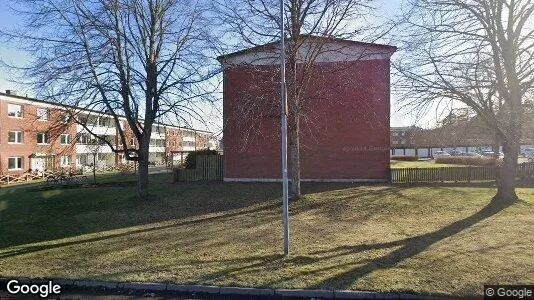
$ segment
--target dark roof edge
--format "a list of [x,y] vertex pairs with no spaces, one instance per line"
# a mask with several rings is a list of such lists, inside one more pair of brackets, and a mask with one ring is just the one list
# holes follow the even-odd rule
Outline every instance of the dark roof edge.
[[[67,105],[50,101],[42,100],[30,97],[18,95],[8,94],[9,93],[0,92],[0,96],[4,96],[11,97],[23,100],[26,100],[39,103],[52,105],[60,107],[65,107],[73,109],[78,109],[87,112],[92,112],[106,115],[111,116],[110,114],[105,112],[89,109],[79,107],[71,105]],[[181,129],[207,133],[213,134],[213,132],[205,130],[190,128],[164,123],[156,122],[153,124],[157,125],[170,126],[175,127]],[[121,118],[125,118],[125,115],[116,115]]]

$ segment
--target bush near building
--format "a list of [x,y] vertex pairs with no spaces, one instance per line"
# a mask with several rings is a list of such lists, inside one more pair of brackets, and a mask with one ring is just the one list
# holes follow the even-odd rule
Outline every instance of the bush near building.
[[184,163],[184,168],[189,169],[195,169],[196,167],[196,159],[197,155],[219,155],[218,151],[217,150],[203,149],[201,150],[197,150],[189,153],[186,157]]
[[502,162],[503,160],[492,157],[482,157],[460,156],[445,156],[443,157],[438,157],[435,159],[435,163],[446,164],[466,165],[483,166],[495,166]]

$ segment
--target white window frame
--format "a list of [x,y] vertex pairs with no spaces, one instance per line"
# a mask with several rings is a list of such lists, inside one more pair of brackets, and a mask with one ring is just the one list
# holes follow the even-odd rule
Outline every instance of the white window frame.
[[[49,110],[46,108],[38,107],[37,110],[37,120],[42,121],[48,121],[50,117],[49,114]],[[43,112],[44,110],[44,114]]]
[[[7,109],[8,113],[8,117],[13,118],[21,119],[24,115],[24,110],[22,105],[20,104],[14,104],[8,103]],[[19,108],[15,110],[12,108],[17,107]],[[10,115],[13,111],[14,113],[14,115]]]
[[[63,145],[69,145],[71,142],[70,134],[61,134],[60,137],[60,144]],[[64,143],[64,138],[66,138],[65,142]]]
[[[8,170],[10,171],[14,171],[23,170],[24,166],[24,157],[8,157]],[[17,161],[15,162],[20,162],[20,164],[16,163],[17,166],[14,168],[10,168],[9,165],[9,160],[14,159]]]
[[[49,145],[50,143],[50,137],[48,133],[44,132],[38,132],[37,135],[37,144],[40,145]],[[39,142],[39,137],[41,134],[44,138],[45,142]]]
[[[9,131],[8,134],[8,144],[22,144],[24,140],[24,136],[23,131]],[[15,132],[15,140],[14,142],[10,142],[9,139],[9,134],[13,132],[14,134]]]
[[70,167],[72,163],[72,157],[68,155],[64,155],[60,157],[60,167]]

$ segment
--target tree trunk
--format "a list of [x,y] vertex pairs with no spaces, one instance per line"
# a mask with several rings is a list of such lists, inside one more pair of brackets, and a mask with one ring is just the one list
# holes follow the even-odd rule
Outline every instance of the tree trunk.
[[519,151],[519,143],[516,141],[509,142],[504,142],[503,147],[504,157],[503,162],[499,169],[498,184],[498,188],[496,196],[493,198],[498,202],[504,204],[510,204],[516,202],[518,198],[515,192],[516,178],[516,172],[517,162]]
[[288,80],[289,88],[288,111],[289,109],[288,118],[288,123],[289,171],[289,177],[291,181],[289,193],[289,197],[293,200],[298,200],[301,196],[300,179],[301,181],[300,170],[300,141],[299,137],[300,133],[300,126],[299,97],[297,89],[297,49],[295,49],[297,43],[294,39],[290,45],[289,66],[289,72]]
[[301,181],[300,172],[300,144],[299,137],[300,125],[299,119],[297,114],[290,114],[290,129],[288,133],[289,143],[289,162],[290,168],[289,173],[291,181],[290,188],[290,199],[299,199],[301,196],[300,179]]
[[144,200],[148,200],[148,187],[149,181],[148,166],[148,162],[149,150],[148,152],[149,142],[140,142],[139,149],[138,157],[137,180],[137,195],[139,199]]

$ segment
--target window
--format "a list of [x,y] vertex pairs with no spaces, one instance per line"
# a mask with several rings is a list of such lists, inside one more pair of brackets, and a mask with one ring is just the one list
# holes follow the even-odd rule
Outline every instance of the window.
[[70,121],[70,117],[69,115],[65,113],[66,114],[62,114],[61,117],[61,123],[64,124],[68,124]]
[[135,147],[135,142],[134,138],[131,138],[130,143],[131,146],[134,147]]
[[21,170],[23,167],[23,157],[9,157],[8,160],[8,170]]
[[88,120],[88,117],[86,115],[82,115],[84,116],[80,116],[79,119],[78,117],[79,123],[83,124],[87,124]]
[[173,147],[176,147],[176,141],[173,141]]
[[37,143],[40,144],[49,144],[50,141],[48,133],[37,133]]
[[69,134],[61,134],[60,139],[60,143],[63,145],[67,145],[71,143],[71,139]]
[[150,146],[157,147],[165,147],[165,140],[159,139],[151,139],[150,142]]
[[88,144],[90,141],[90,135],[86,133],[78,133],[77,136],[77,143],[80,144]]
[[61,156],[60,163],[61,167],[69,167],[71,164],[71,156]]
[[98,120],[98,125],[101,126],[107,127],[111,127],[111,120],[109,118],[101,117]]
[[48,109],[44,108],[37,108],[37,120],[44,121],[49,120],[49,113]]
[[23,116],[23,110],[22,105],[10,104],[8,104],[8,116],[18,118],[22,118]]
[[152,132],[160,134],[165,132],[164,127],[163,127],[159,125],[153,125],[152,128]]
[[184,131],[183,136],[186,137],[194,138],[195,136],[195,132],[193,131]]
[[10,143],[21,144],[23,141],[23,132],[21,131],[12,131],[8,132],[8,143]]

